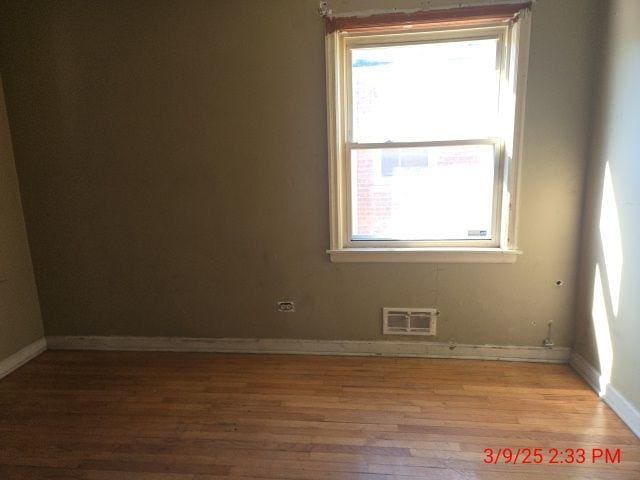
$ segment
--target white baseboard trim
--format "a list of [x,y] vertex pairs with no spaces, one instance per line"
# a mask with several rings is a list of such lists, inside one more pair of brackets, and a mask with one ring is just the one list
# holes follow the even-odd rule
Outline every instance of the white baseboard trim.
[[569,363],[574,369],[596,392],[609,407],[614,411],[636,436],[640,438],[640,411],[634,406],[614,387],[610,384],[606,386],[604,393],[601,393],[600,380],[600,372],[581,356],[578,352],[572,351]]
[[46,350],[47,346],[46,339],[42,338],[27,346],[0,362],[0,379],[6,376],[40,354]]
[[573,350],[570,356],[569,363],[572,368],[589,384],[596,393],[600,394],[600,372],[595,368],[579,354]]
[[359,341],[278,339],[144,337],[100,336],[52,336],[47,338],[49,349],[72,350],[110,350],[200,352],[257,353],[332,355],[406,357],[454,358],[559,363],[566,363],[569,358],[570,348],[551,348],[523,346],[471,345],[460,344],[452,348],[446,343],[407,341]]
[[602,398],[609,406],[627,425],[636,436],[640,439],[640,411],[636,408],[616,389],[612,385],[608,385],[605,394]]

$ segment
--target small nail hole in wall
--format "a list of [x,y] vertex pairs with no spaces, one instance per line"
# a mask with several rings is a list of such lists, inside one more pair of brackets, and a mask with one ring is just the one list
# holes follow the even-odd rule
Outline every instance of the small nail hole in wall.
[[555,284],[557,287],[561,287],[564,286],[564,282],[561,280],[557,280],[556,279]]

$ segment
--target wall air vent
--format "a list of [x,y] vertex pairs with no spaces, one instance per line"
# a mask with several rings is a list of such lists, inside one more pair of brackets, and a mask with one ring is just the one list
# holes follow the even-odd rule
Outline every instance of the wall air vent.
[[420,335],[431,336],[436,335],[436,320],[439,313],[435,308],[383,308],[383,334],[388,335]]

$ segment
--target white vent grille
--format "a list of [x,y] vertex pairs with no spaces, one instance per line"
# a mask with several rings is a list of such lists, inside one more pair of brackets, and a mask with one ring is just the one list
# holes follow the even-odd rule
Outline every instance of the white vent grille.
[[439,313],[436,309],[428,308],[383,308],[383,334],[400,335],[436,335],[436,320]]

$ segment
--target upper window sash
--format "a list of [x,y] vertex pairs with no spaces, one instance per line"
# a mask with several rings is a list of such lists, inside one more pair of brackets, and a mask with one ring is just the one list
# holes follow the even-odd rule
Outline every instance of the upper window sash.
[[[509,26],[503,25],[488,26],[451,30],[433,30],[397,33],[345,32],[335,34],[342,38],[340,65],[341,78],[339,99],[341,98],[339,115],[344,129],[342,138],[348,144],[365,143],[407,143],[411,141],[428,141],[447,140],[454,141],[478,138],[504,138],[508,133],[504,127],[509,123],[502,120],[503,100],[504,94],[503,87],[508,84],[509,59],[507,46],[508,42]],[[478,131],[470,131],[467,135],[433,136],[426,134],[422,136],[410,135],[398,138],[385,138],[381,135],[377,138],[366,138],[364,142],[359,138],[354,138],[354,117],[352,65],[352,51],[358,49],[375,49],[387,47],[414,46],[471,41],[478,40],[496,40],[495,69],[497,90],[496,94],[495,117],[491,120],[495,121],[494,128],[485,131],[485,135],[478,135]]]

